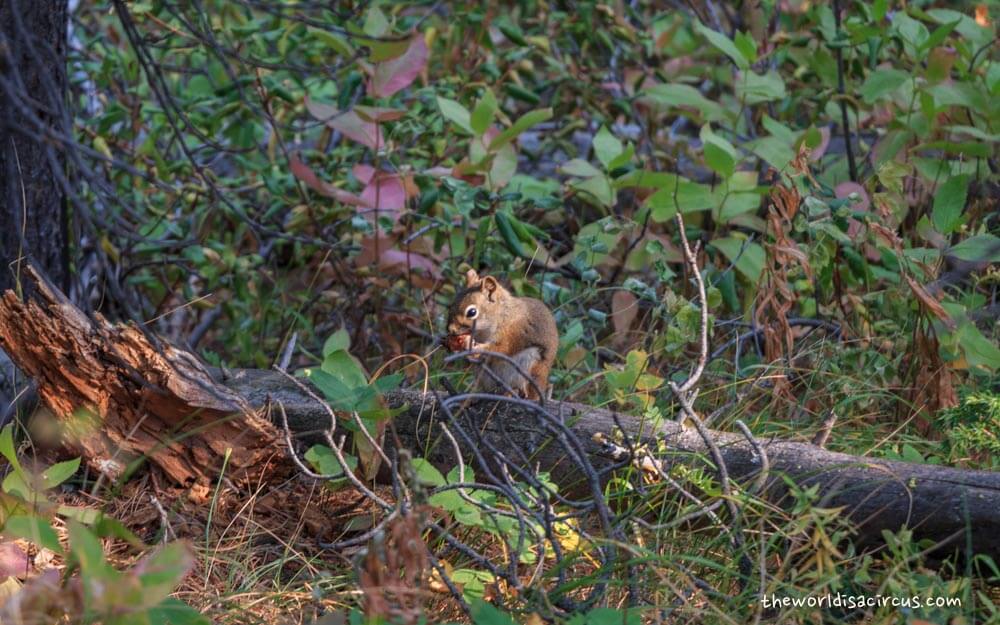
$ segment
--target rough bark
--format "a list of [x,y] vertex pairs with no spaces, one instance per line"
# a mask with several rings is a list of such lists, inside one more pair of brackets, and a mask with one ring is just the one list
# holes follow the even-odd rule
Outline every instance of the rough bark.
[[[281,403],[296,433],[328,428],[329,412],[299,387],[278,372],[255,370],[219,371],[206,368],[187,352],[156,342],[133,325],[111,325],[100,317],[89,319],[48,286],[38,288],[39,300],[23,303],[10,291],[0,299],[0,344],[36,381],[42,398],[56,416],[71,424],[80,408],[90,407],[100,420],[99,428],[84,432],[71,442],[97,470],[124,470],[122,459],[146,455],[174,481],[206,483],[216,476],[225,450],[233,450],[229,465],[237,472],[283,456],[281,433],[254,410]],[[818,484],[824,507],[841,507],[857,525],[861,542],[879,541],[883,529],[913,528],[916,536],[970,547],[972,551],[1000,558],[1000,474],[866,458],[828,451],[803,442],[758,440],[770,460],[772,480],[766,496],[784,504],[783,475],[803,487]],[[530,468],[549,471],[564,492],[579,490],[582,475],[578,463],[569,461],[562,445],[553,444],[531,408],[507,402],[474,401],[455,410],[474,437],[460,448],[467,460],[492,445],[511,458],[525,452]],[[605,476],[612,463],[595,440],[595,434],[610,435],[618,427],[636,440],[665,440],[676,462],[708,457],[708,449],[699,434],[670,421],[655,428],[635,417],[579,404],[551,402],[546,409],[574,434],[594,471]],[[400,445],[446,469],[456,465],[454,450],[436,425],[445,417],[435,395],[399,390],[385,396],[389,407],[405,409],[392,420]],[[753,446],[741,435],[711,431],[733,479],[752,480],[761,468]]]
[[11,290],[0,297],[0,346],[36,384],[40,398],[65,426],[67,445],[82,455],[92,467],[114,478],[124,476],[134,462],[146,456],[178,484],[196,485],[203,489],[218,475],[227,449],[232,451],[227,465],[236,472],[255,467],[280,451],[275,428],[256,413],[241,396],[216,383],[206,368],[191,354],[156,340],[134,324],[111,324],[98,313],[88,318],[30,266],[24,275],[34,284],[35,297],[25,303]]
[[[882,530],[896,531],[905,526],[914,529],[914,536],[961,546],[968,542],[974,552],[1000,557],[1000,473],[873,459],[829,451],[805,442],[757,439],[757,444],[764,449],[771,464],[768,497],[780,504],[790,502],[780,477],[787,476],[803,488],[818,484],[823,508],[842,508],[857,525],[859,543],[880,542]],[[481,401],[466,405],[463,416],[476,423],[483,439],[513,457],[513,446],[532,451],[531,464],[548,471],[562,490],[582,490],[582,476],[575,463],[568,462],[561,445],[553,445],[531,411],[518,405]],[[709,449],[696,431],[669,420],[655,430],[635,416],[613,412],[581,404],[557,402],[547,408],[563,417],[583,446],[595,471],[602,472],[614,464],[594,439],[597,434],[607,436],[617,427],[643,442],[662,437],[670,449],[683,456],[709,457]],[[436,397],[415,391],[396,391],[386,396],[389,407],[409,407],[394,418],[395,430],[404,446],[444,469],[457,465],[451,445],[435,429],[435,423],[443,419]],[[269,398],[283,403],[292,430],[309,431],[329,427],[329,416],[315,401],[274,371],[239,370],[222,382],[255,405]],[[754,479],[760,470],[760,462],[751,444],[742,435],[711,430],[711,436],[719,448],[732,478],[740,482]],[[468,463],[472,449],[462,444],[463,455]]]
[[40,138],[46,128],[68,136],[69,127],[65,104],[67,96],[66,70],[67,0],[4,0],[0,5],[0,152],[0,293],[12,287],[25,259],[29,259],[65,291],[69,274],[66,200],[62,185],[57,182],[62,177],[63,159],[54,143]]

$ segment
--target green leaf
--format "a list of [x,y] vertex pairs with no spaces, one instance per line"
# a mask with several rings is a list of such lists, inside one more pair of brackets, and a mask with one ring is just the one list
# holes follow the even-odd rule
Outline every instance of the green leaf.
[[80,458],[76,458],[71,460],[58,463],[51,466],[44,471],[42,475],[43,488],[47,489],[52,488],[60,484],[75,474],[80,465]]
[[726,140],[713,132],[710,126],[706,124],[701,128],[700,137],[703,143],[703,150],[706,162],[711,168],[726,179],[733,175],[738,154],[734,146]]
[[981,142],[930,141],[916,145],[911,149],[911,153],[927,150],[929,151],[938,150],[951,154],[958,154],[983,158],[988,158],[992,152],[990,147]]
[[350,346],[350,338],[346,329],[342,327],[330,335],[324,343],[322,351],[324,358],[332,353],[339,351],[347,351]]
[[505,14],[501,14],[497,18],[493,20],[492,24],[512,42],[520,46],[524,46],[529,45],[521,29],[517,24],[513,22],[509,15]]
[[962,260],[973,262],[1000,262],[1000,238],[990,234],[983,234],[970,237],[951,247],[947,253]]
[[756,284],[763,272],[766,256],[764,249],[759,244],[744,239],[731,236],[713,240],[709,245],[723,254],[729,261],[735,265],[736,269],[752,283]]
[[522,116],[510,127],[500,133],[490,142],[489,147],[491,151],[496,150],[514,139],[523,132],[528,129],[551,118],[553,113],[552,107],[530,111]]
[[431,495],[428,499],[428,503],[451,513],[459,523],[474,526],[481,526],[483,520],[480,511],[477,506],[463,498],[457,490],[448,490]]
[[866,103],[873,103],[894,91],[911,78],[911,74],[894,68],[882,68],[871,73],[859,89],[859,93]]
[[489,88],[486,88],[483,95],[477,103],[471,115],[470,122],[471,128],[476,135],[483,135],[492,123],[498,107],[494,94]]
[[696,183],[685,178],[672,175],[676,182],[676,204],[674,184],[668,182],[646,200],[646,205],[651,209],[651,217],[654,221],[661,222],[671,219],[678,210],[683,214],[709,209],[714,206],[714,199],[710,188],[706,185]]
[[[366,412],[377,409],[375,390],[366,383],[362,383],[357,379],[348,381],[344,379],[351,375],[342,370],[340,374],[332,374],[322,370],[311,369],[308,377],[323,394],[329,404],[336,410]],[[347,359],[351,358],[344,352],[337,352],[331,358],[341,356]]]
[[924,464],[924,459],[921,453],[914,447],[908,443],[904,443],[902,447],[900,455],[905,462]]
[[35,490],[28,483],[27,474],[15,470],[10,472],[4,479],[2,483],[2,488],[4,492],[18,497],[26,501],[33,501],[39,497]]
[[106,563],[101,543],[87,527],[77,522],[70,520],[68,524],[68,532],[71,551],[78,561],[85,576],[94,582],[112,579],[118,574]]
[[747,33],[736,31],[734,42],[739,51],[749,62],[751,64],[757,61],[757,44],[753,37]]
[[678,107],[693,109],[701,114],[705,121],[727,121],[731,117],[721,105],[708,99],[697,89],[687,84],[675,83],[669,83],[654,86],[641,92],[641,96],[649,100],[655,105],[668,109]]
[[197,610],[178,599],[169,597],[156,606],[149,609],[148,614],[152,625],[211,625],[211,621],[201,614]]
[[505,613],[488,603],[482,600],[476,600],[471,603],[472,621],[476,625],[517,625],[516,621],[509,615]]
[[193,565],[194,559],[184,542],[173,542],[161,548],[150,556],[142,559],[133,571],[138,571],[138,577],[142,590],[142,606],[134,606],[149,608],[157,605],[169,597],[175,587],[181,582]]
[[97,509],[85,506],[59,505],[57,508],[57,513],[65,518],[74,520],[85,525],[91,525],[103,518],[103,513]]
[[[573,251],[574,257],[583,259],[588,266],[597,266],[607,259],[610,253],[619,243],[623,236],[622,230],[611,227],[613,221],[609,218],[604,218],[585,225],[580,229],[575,238]],[[577,328],[574,323],[564,337],[573,334]]]
[[984,336],[974,323],[966,321],[960,325],[956,332],[966,360],[970,365],[984,367],[994,371],[1000,368],[1000,350],[994,342]]
[[454,582],[461,585],[462,591],[467,601],[478,600],[482,600],[485,594],[485,590],[486,584],[492,584],[495,580],[493,574],[487,571],[483,571],[476,569],[455,569],[452,573],[451,577]]
[[976,111],[993,111],[995,101],[990,99],[986,91],[977,85],[968,82],[954,81],[944,81],[925,90],[933,96],[935,106],[939,108],[947,106],[960,106]]
[[991,134],[986,132],[981,129],[972,126],[958,125],[952,125],[944,127],[944,129],[951,133],[960,134],[965,134],[978,139],[989,142],[1000,142],[1000,133]]
[[974,17],[955,10],[947,9],[930,9],[926,13],[940,24],[956,23],[956,30],[963,37],[969,40],[971,49],[976,50],[989,44],[995,36],[995,29],[982,26],[975,21]]
[[585,160],[577,158],[569,161],[560,166],[560,170],[566,174],[581,177],[585,177],[602,176],[603,174],[600,170]]
[[512,144],[506,144],[501,147],[494,153],[487,180],[489,188],[495,191],[501,189],[507,185],[516,172],[517,166],[517,152]]
[[789,144],[795,143],[800,135],[800,133],[793,130],[791,128],[768,115],[764,115],[762,119],[762,124],[769,134],[778,139],[784,141]]
[[951,22],[940,26],[918,47],[918,52],[924,52],[942,43],[945,39],[956,27],[960,22],[960,20],[955,20]]
[[749,105],[784,99],[786,95],[785,82],[775,70],[762,75],[751,71],[745,71],[736,81],[736,94],[738,99]]
[[630,141],[621,152],[606,165],[609,172],[613,172],[618,168],[623,167],[631,162],[635,154],[635,147]]
[[934,197],[932,212],[932,222],[936,230],[943,234],[949,234],[955,230],[961,222],[962,213],[965,207],[970,176],[966,175],[960,175],[949,178],[945,183],[941,185]]
[[613,206],[616,198],[616,193],[605,175],[600,175],[573,182],[571,186],[581,192],[583,197],[597,203],[600,206],[607,208]]
[[23,470],[17,457],[13,441],[13,424],[7,424],[0,432],[0,452],[9,462],[16,472],[23,474]]
[[464,479],[463,479],[458,466],[454,466],[448,473],[446,477],[449,484],[453,484],[463,482],[471,483],[476,481],[474,470],[468,466],[464,466]]
[[[324,445],[313,445],[306,453],[304,457],[317,472],[326,475],[339,475],[345,473],[345,468],[341,465],[340,461],[329,447]],[[357,467],[357,459],[353,456],[347,453],[343,454],[345,462],[348,464],[347,471],[353,472]]]
[[440,471],[424,458],[413,458],[411,462],[417,477],[421,483],[430,486],[440,486],[445,485],[446,481]]
[[622,143],[603,125],[593,139],[593,148],[598,159],[604,166],[606,170],[610,168],[610,164],[622,153],[623,149]]
[[397,374],[383,375],[373,382],[372,385],[379,394],[384,393],[398,388],[401,382],[405,380],[405,375],[402,373],[395,373]]
[[472,128],[471,123],[471,115],[466,108],[456,101],[438,96],[437,102],[442,115],[468,134],[472,136],[476,134]]
[[363,27],[363,32],[372,37],[382,37],[389,30],[389,23],[384,13],[377,7],[372,7],[368,12]]
[[715,31],[700,22],[696,22],[694,26],[695,30],[707,38],[710,43],[729,57],[741,70],[749,70],[750,62],[737,45],[725,35]]
[[340,56],[347,57],[351,56],[354,52],[353,46],[344,38],[337,34],[318,28],[309,27],[308,30],[310,34],[333,50],[333,52]]
[[105,538],[115,538],[126,542],[134,548],[138,550],[144,550],[146,546],[141,539],[119,521],[98,510],[97,519],[90,524],[90,528],[98,537]]
[[783,172],[787,166],[796,156],[795,152],[792,147],[793,143],[774,136],[766,136],[746,145],[754,154],[765,161],[777,171]]
[[349,389],[356,389],[367,385],[367,377],[359,362],[348,351],[336,350],[326,355],[320,370],[338,379]]
[[4,534],[11,537],[21,538],[41,547],[46,548],[56,553],[62,554],[62,547],[59,541],[57,533],[49,523],[36,516],[17,515],[7,519],[3,527]]
[[504,87],[505,91],[512,97],[520,101],[525,102],[532,106],[537,106],[541,101],[541,97],[533,91],[520,86],[515,83],[507,83]]
[[905,11],[898,11],[894,16],[892,22],[893,29],[904,40],[906,50],[910,55],[916,58],[920,58],[919,52],[922,45],[930,36],[928,29],[923,23],[910,17]]
[[[723,185],[718,186],[714,193],[716,199],[713,204],[719,207],[714,218],[723,223],[729,223],[736,217],[749,213],[755,213],[760,205],[761,193],[756,190],[756,172],[737,172]],[[743,184],[749,179],[751,183],[747,189]]]

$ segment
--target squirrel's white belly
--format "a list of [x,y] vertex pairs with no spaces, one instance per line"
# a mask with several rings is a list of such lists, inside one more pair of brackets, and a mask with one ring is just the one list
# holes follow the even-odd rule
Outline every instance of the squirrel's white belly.
[[508,388],[514,391],[522,391],[530,386],[531,369],[541,358],[541,351],[536,346],[522,350],[510,358],[516,363],[516,367],[506,360],[498,358],[491,358],[487,364],[497,379],[493,379],[488,373],[484,375],[487,386],[498,392],[507,392]]

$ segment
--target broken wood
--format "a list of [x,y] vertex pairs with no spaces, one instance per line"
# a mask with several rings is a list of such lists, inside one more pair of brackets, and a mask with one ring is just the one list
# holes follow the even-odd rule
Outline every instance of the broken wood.
[[[37,384],[40,397],[72,433],[67,441],[94,469],[122,476],[129,462],[145,456],[177,483],[206,485],[217,476],[227,449],[231,450],[230,473],[248,470],[285,452],[280,430],[262,417],[263,410],[280,403],[296,433],[328,429],[330,413],[303,389],[278,372],[257,370],[219,371],[205,367],[191,354],[150,337],[133,324],[113,325],[99,316],[90,319],[32,272],[39,285],[35,301],[21,302],[11,291],[0,297],[0,345]],[[757,439],[770,461],[773,487],[766,494],[779,501],[784,494],[778,475],[787,476],[802,487],[818,484],[824,507],[842,507],[857,526],[860,543],[881,541],[881,531],[912,527],[916,537],[949,542],[1000,559],[1000,474],[868,458],[833,452],[802,442]],[[534,409],[522,404],[477,399],[457,407],[452,413],[474,425],[475,440],[458,442],[467,463],[479,451],[493,447],[511,458],[524,454],[532,469],[548,470],[563,492],[579,491],[581,473],[540,424]],[[680,459],[707,456],[706,444],[697,433],[669,420],[654,428],[636,417],[574,403],[550,402],[544,407],[574,434],[591,467],[605,478],[613,464],[596,436],[610,437],[619,429],[638,442],[663,439]],[[396,391],[385,395],[388,406],[405,409],[392,420],[400,445],[446,470],[457,463],[453,447],[436,425],[447,419],[437,396],[413,391]],[[742,435],[711,431],[733,480],[752,480],[761,467],[754,447]],[[84,409],[95,416],[93,428],[81,428],[77,416]]]
[[276,452],[280,439],[272,425],[258,415],[241,396],[215,382],[207,370],[193,354],[157,340],[133,324],[111,324],[99,314],[89,318],[32,268],[28,266],[26,278],[33,282],[34,297],[25,303],[11,290],[0,297],[0,345],[20,369],[35,381],[41,399],[64,426],[65,443],[95,469],[115,479],[125,475],[132,463],[146,456],[178,484],[207,486],[219,474],[226,449],[233,449],[228,465],[237,472],[256,466]]

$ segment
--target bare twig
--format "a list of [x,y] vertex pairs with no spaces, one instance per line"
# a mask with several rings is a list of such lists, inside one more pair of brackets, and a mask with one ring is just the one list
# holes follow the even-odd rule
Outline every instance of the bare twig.
[[[834,49],[837,66],[838,92],[842,119],[842,127],[849,170],[850,179],[854,182],[858,182],[858,172],[852,146],[852,134],[850,129],[845,86],[845,71],[842,47],[838,44]],[[836,36],[839,40],[841,36],[841,9],[840,0],[833,0],[833,11],[835,20]]]
[[705,287],[695,255],[691,249],[686,234],[683,220],[679,208],[675,218],[678,227],[683,253],[696,285],[699,300],[700,316],[699,341],[699,353],[696,365],[686,381],[673,390],[677,394],[687,395],[697,384],[702,374],[708,358],[708,308]]

